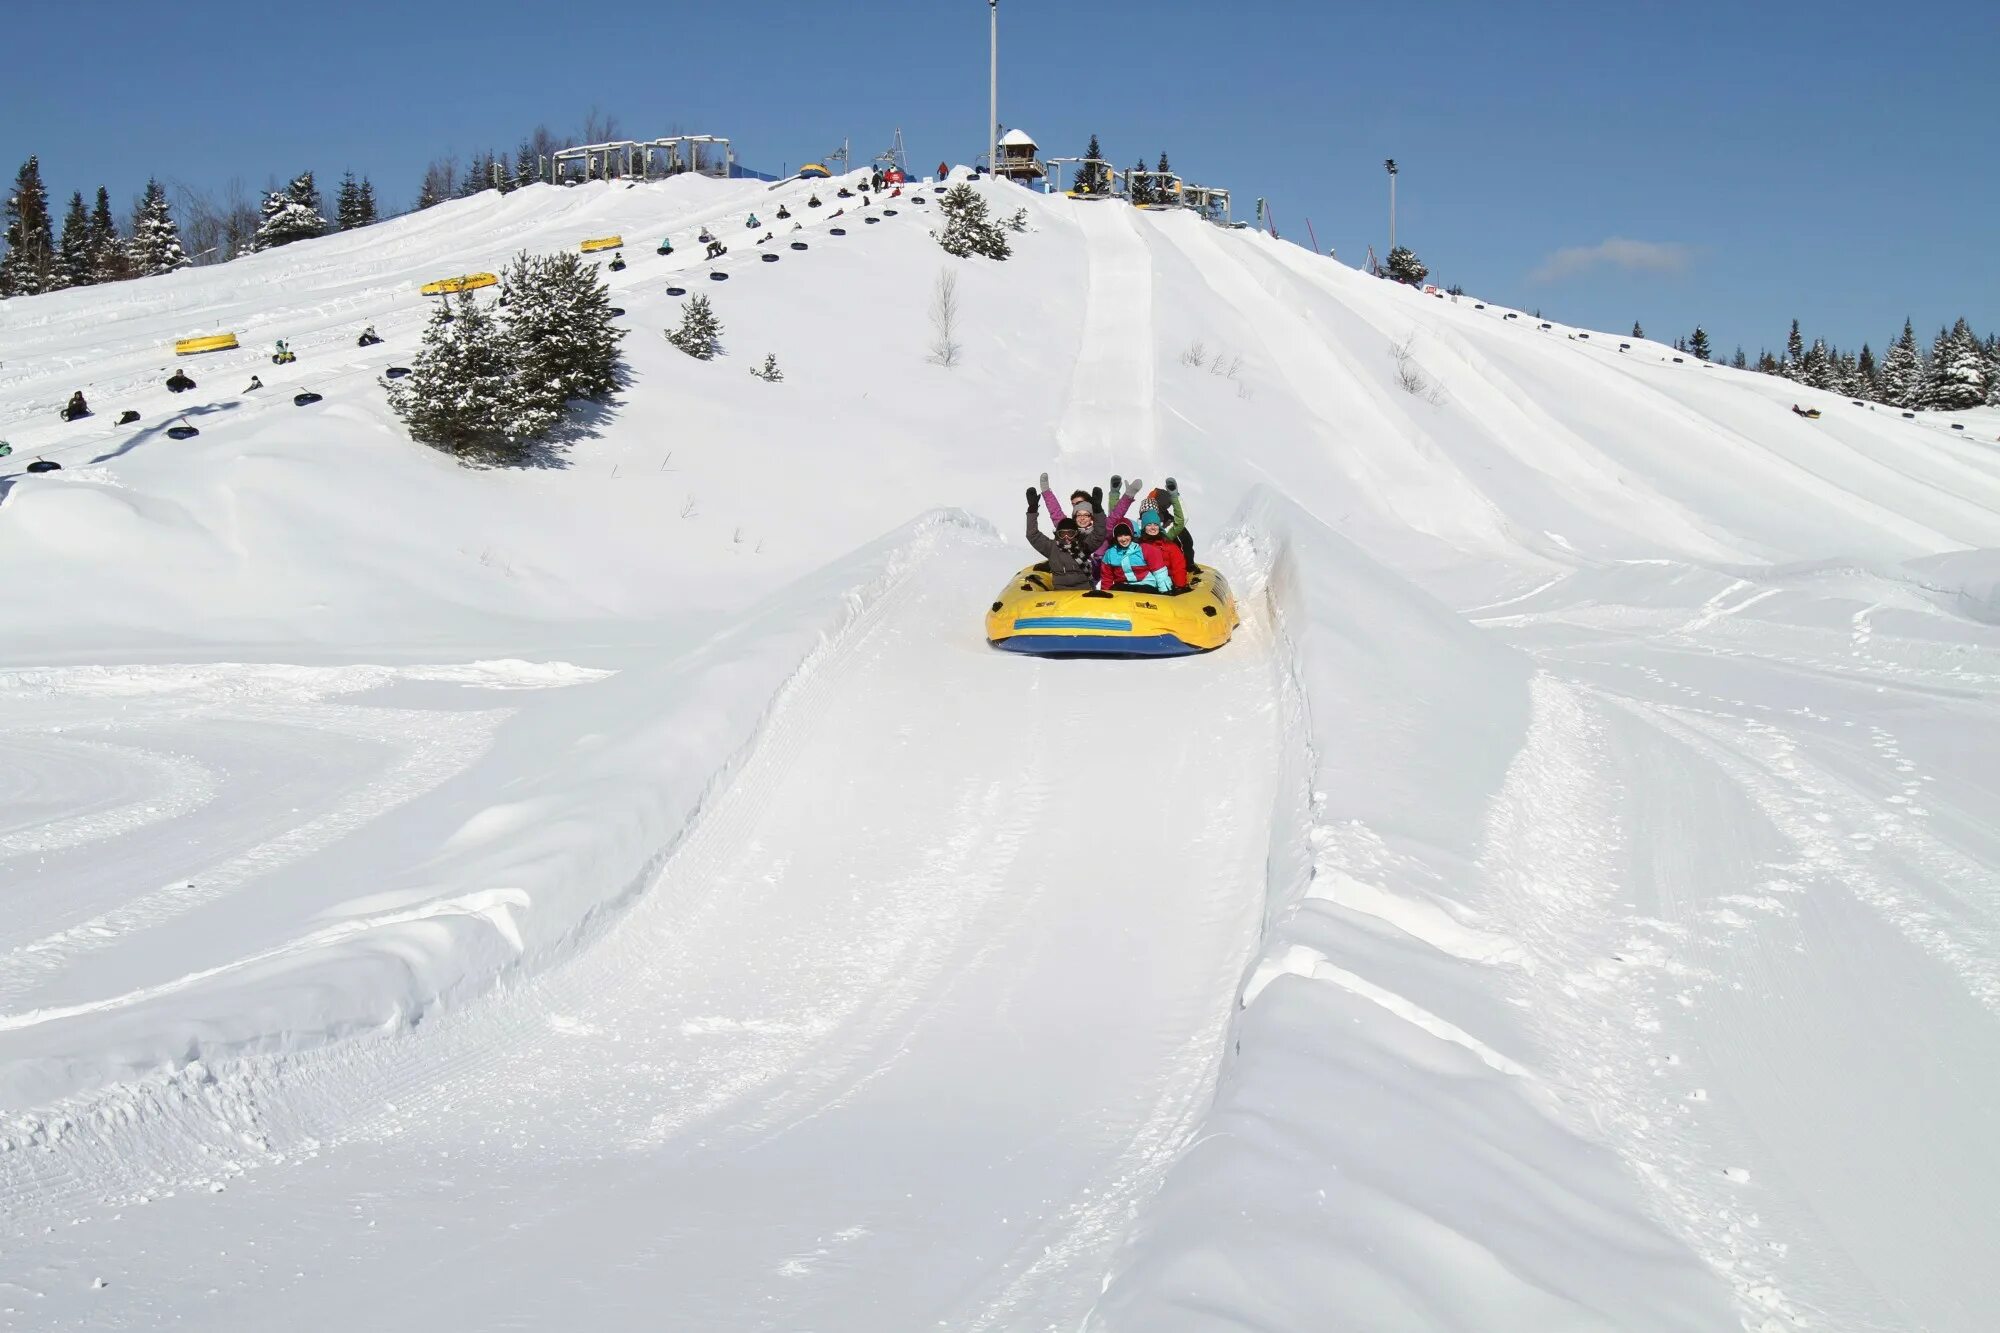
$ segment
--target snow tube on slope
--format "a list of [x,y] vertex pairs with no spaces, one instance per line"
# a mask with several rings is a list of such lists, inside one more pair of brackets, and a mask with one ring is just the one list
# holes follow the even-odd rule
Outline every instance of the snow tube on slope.
[[771,263],[778,262],[780,257],[774,253],[766,253],[760,256],[762,262]]
[[986,637],[997,649],[1043,656],[1176,656],[1208,651],[1227,643],[1240,619],[1226,579],[1206,565],[1191,576],[1188,590],[1165,595],[1149,588],[1108,592],[1052,589],[1049,574],[1031,566],[1019,572],[990,606],[986,619]]

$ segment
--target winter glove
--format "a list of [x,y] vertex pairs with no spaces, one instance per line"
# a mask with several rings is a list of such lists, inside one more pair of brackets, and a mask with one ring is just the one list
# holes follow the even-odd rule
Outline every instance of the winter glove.
[[1100,514],[1104,513],[1103,500],[1103,491],[1101,487],[1092,487],[1091,496],[1093,511]]
[[1113,473],[1110,479],[1110,491],[1115,496],[1120,492],[1122,485],[1122,477],[1118,474]]
[[1045,472],[1039,475],[1038,482],[1039,489],[1045,492],[1049,490],[1049,475]]
[[1025,492],[1027,504],[1027,512],[1031,514],[1035,513],[1038,505],[1039,493],[1034,487],[1028,487]]
[[1165,482],[1166,489],[1170,492],[1177,492],[1177,481],[1172,477],[1168,477]]
[[1123,498],[1129,500],[1134,498],[1138,495],[1143,484],[1141,479],[1135,477],[1127,481],[1123,493]]

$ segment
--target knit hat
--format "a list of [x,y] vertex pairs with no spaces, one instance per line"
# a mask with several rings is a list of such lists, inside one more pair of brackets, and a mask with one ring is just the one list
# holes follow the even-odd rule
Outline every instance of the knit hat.
[[1056,526],[1056,531],[1060,533],[1065,530],[1074,532],[1078,530],[1078,525],[1074,518],[1066,516],[1059,520]]
[[1142,509],[1139,516],[1139,520],[1141,528],[1149,524],[1163,526],[1161,518],[1156,509],[1149,506]]
[[1113,533],[1114,538],[1120,535],[1130,536],[1133,535],[1133,529],[1129,523],[1121,520],[1114,526]]

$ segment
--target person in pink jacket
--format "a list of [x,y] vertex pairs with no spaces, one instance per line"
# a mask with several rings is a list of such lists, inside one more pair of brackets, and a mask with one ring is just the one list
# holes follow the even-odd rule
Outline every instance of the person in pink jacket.
[[1136,478],[1124,483],[1121,491],[1121,479],[1116,473],[1111,477],[1112,509],[1108,517],[1101,513],[1100,493],[1079,489],[1071,493],[1072,512],[1066,515],[1049,485],[1048,474],[1042,473],[1039,479],[1042,497],[1053,524],[1067,517],[1075,518],[1090,553],[1097,554],[1110,542],[1112,529],[1123,519],[1140,491],[1142,483]]

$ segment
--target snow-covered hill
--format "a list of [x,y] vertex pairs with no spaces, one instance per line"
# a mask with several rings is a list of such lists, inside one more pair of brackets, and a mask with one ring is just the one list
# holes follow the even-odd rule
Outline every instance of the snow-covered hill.
[[[1910,419],[1616,337],[1374,281],[1289,245],[1171,215],[980,187],[1030,222],[1004,265],[942,255],[929,185],[861,209],[832,188],[685,179],[488,195],[213,269],[0,304],[0,561],[9,589],[0,715],[0,1328],[1326,1329],[1985,1329],[2000,1301],[1992,1097],[2000,1061],[2000,413]],[[630,389],[549,469],[469,472],[401,437],[377,376],[414,354],[426,281],[621,232]],[[1245,628],[1217,654],[1168,662],[1046,662],[990,652],[979,616],[1020,562],[1021,490],[1046,468],[1060,489],[1122,473],[1181,480],[1200,547],[1242,593]],[[668,346],[677,284],[714,298],[730,355],[702,364]],[[931,284],[959,274],[965,364],[929,364]],[[172,340],[228,329],[245,347],[184,363],[200,387],[168,395]],[[56,420],[79,387],[97,415]],[[732,248],[700,262],[704,224]],[[783,383],[744,374],[774,352]]]

